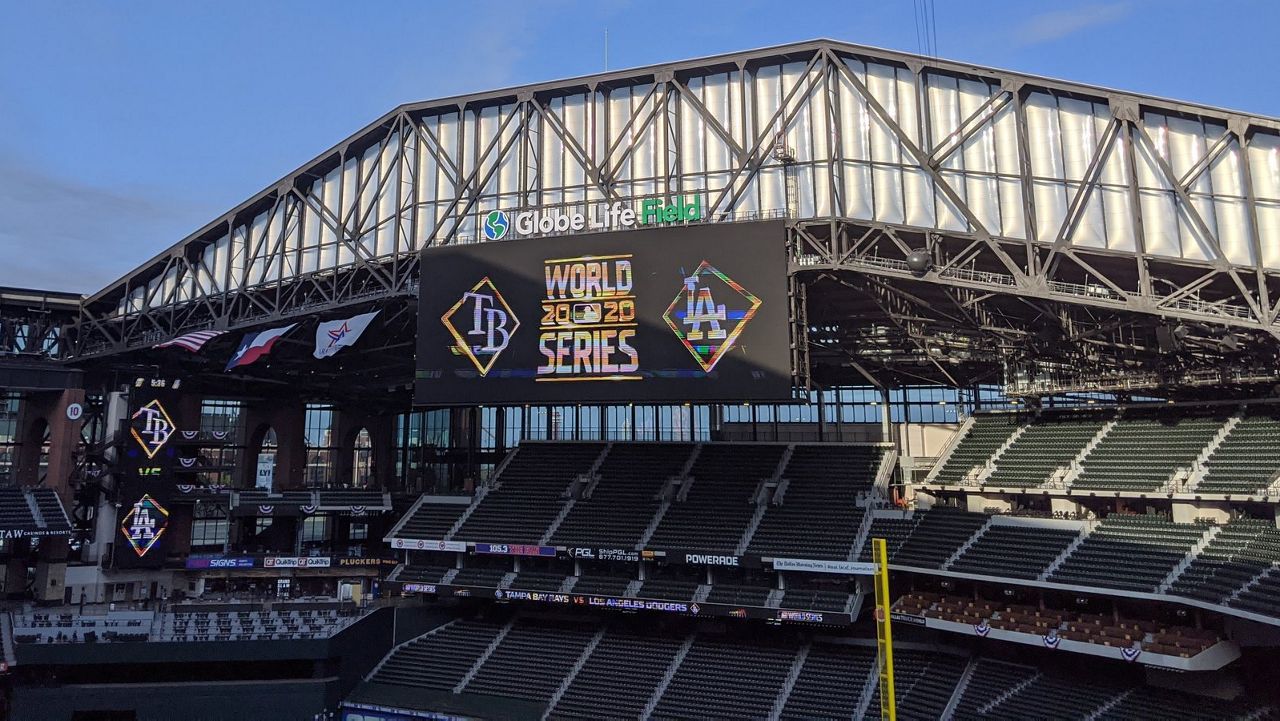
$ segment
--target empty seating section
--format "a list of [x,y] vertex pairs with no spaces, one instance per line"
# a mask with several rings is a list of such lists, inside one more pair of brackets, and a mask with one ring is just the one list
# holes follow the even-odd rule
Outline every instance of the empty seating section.
[[841,612],[846,609],[851,594],[841,591],[801,588],[788,588],[784,593],[779,607],[789,609]]
[[404,523],[397,532],[397,537],[412,539],[435,540],[443,539],[459,518],[466,511],[468,504],[426,502],[420,505]]
[[54,490],[44,487],[38,487],[29,490],[34,499],[45,525],[45,532],[71,532],[70,523],[63,507]]
[[549,715],[552,719],[580,719],[594,721],[603,717],[638,719],[680,646],[682,639],[649,634],[641,635],[609,631],[600,641]]
[[715,603],[740,606],[764,607],[771,589],[766,587],[746,585],[717,584],[713,585],[706,600],[711,603]]
[[1039,672],[1032,667],[988,659],[979,659],[974,662],[974,669],[965,688],[957,702],[953,717],[954,721],[981,721],[986,718],[981,712],[983,708],[991,703],[1003,694],[1036,676]]
[[1272,718],[1271,713],[1264,716],[1254,716],[1254,710],[1241,703],[1203,696],[1198,696],[1164,688],[1159,689],[1140,687],[1134,689],[1117,703],[1095,717],[1096,721],[1166,721],[1171,718],[1180,721],[1219,721],[1223,719]]
[[704,444],[691,470],[692,485],[683,501],[673,501],[646,546],[657,549],[693,549],[713,553],[733,554],[756,509],[753,496],[761,481],[772,477],[787,446],[781,445],[725,444]]
[[14,640],[20,643],[147,642],[201,641],[208,642],[321,639],[332,636],[360,618],[360,614],[344,614],[333,608],[274,609],[267,612],[255,606],[250,610],[152,612],[148,611],[114,611],[99,615],[78,613],[74,608],[62,612],[57,609],[14,615],[12,619]]
[[551,539],[556,544],[607,547],[634,548],[660,506],[659,494],[670,477],[680,474],[694,447],[690,444],[646,443],[617,444],[611,447],[598,471],[599,481],[592,488],[590,497],[579,498]]
[[797,445],[782,474],[786,484],[780,504],[769,507],[752,537],[748,552],[768,556],[794,555],[803,558],[846,560],[862,523],[863,510],[857,507],[857,493],[869,490],[875,478],[882,453],[880,449],[868,446],[829,446]]
[[811,647],[779,718],[790,721],[833,718],[852,719],[857,709],[861,693],[875,663],[874,648],[859,646],[843,646],[815,643]]
[[1280,616],[1280,572],[1273,567],[1267,571],[1265,575],[1244,590],[1240,592],[1238,596],[1227,603],[1230,607],[1237,608],[1273,617]]
[[15,488],[0,488],[0,527],[7,529],[18,529],[26,531],[34,531],[38,529],[22,490]]
[[1037,579],[1070,545],[1080,535],[1078,530],[992,523],[946,570],[957,572],[1001,576],[1024,579]]
[[893,564],[927,568],[938,568],[989,521],[989,516],[979,513],[970,513],[944,507],[936,507],[928,511],[916,513],[917,522],[910,536],[892,557]]
[[[861,698],[875,666],[875,647],[865,641],[853,644],[811,641],[788,695],[780,699],[804,641],[788,637],[766,641],[754,636],[735,637],[647,628],[606,628],[591,652],[582,658],[601,626],[590,623],[516,618],[496,645],[505,623],[459,619],[393,650],[368,680],[375,683],[447,691],[459,686],[473,667],[477,671],[460,692],[549,703],[558,687],[565,690],[544,717],[551,719],[640,719],[683,644],[689,646],[647,719],[763,719],[776,707],[784,720],[852,719],[864,703],[869,717],[878,715],[879,687],[871,686],[871,698]],[[1139,685],[1123,687],[1046,673],[1035,667],[982,658],[969,658],[944,651],[901,647],[894,650],[897,716],[905,721],[932,721],[942,717],[969,662],[974,667],[950,717],[956,721],[1047,719],[1084,719],[1110,705],[1101,719],[1193,719],[1263,718],[1260,708]],[[580,657],[584,661],[575,674],[572,670]],[[477,665],[491,645],[492,653]]]
[[509,587],[513,589],[535,591],[546,591],[551,592],[560,590],[568,574],[549,572],[520,571]]
[[1212,603],[1219,603],[1271,566],[1270,558],[1261,558],[1249,553],[1250,546],[1263,544],[1263,539],[1280,540],[1280,534],[1273,525],[1261,520],[1243,519],[1229,524],[1221,528],[1218,533],[1175,580],[1169,589],[1170,593],[1194,598]]
[[759,718],[766,716],[783,687],[796,653],[795,648],[775,648],[699,639],[691,647],[654,710],[651,719],[684,719],[706,718],[710,713],[719,718]]
[[565,492],[578,475],[587,473],[603,449],[602,444],[552,443],[526,443],[521,445],[496,479],[497,487],[482,499],[451,540],[491,542],[538,543],[567,501]]
[[909,537],[917,522],[918,516],[908,518],[877,517],[873,519],[866,539],[860,552],[859,561],[872,561],[872,540],[876,538],[884,538],[886,542],[886,548],[890,561],[894,560],[896,553]]
[[965,435],[959,439],[954,448],[934,478],[933,483],[954,485],[964,483],[975,467],[984,467],[994,454],[1008,439],[1021,423],[1023,417],[1007,414],[975,415],[973,424]]
[[573,593],[585,595],[613,596],[620,597],[624,595],[627,588],[631,582],[631,578],[607,576],[584,576],[578,578],[572,589]]
[[1031,719],[1074,721],[1086,718],[1116,696],[1120,690],[1082,684],[1077,681],[1040,675],[986,711],[983,718],[993,721],[1024,721]]
[[451,691],[462,679],[502,629],[502,625],[478,621],[460,620],[451,623],[395,649],[370,678],[373,682]]
[[1113,410],[1104,414],[1083,412],[1059,413],[1045,413],[1033,420],[1026,429],[994,462],[994,471],[983,481],[986,486],[1037,487],[1048,481],[1060,467],[1067,467],[1113,415]]
[[513,626],[463,689],[465,692],[503,696],[541,702],[547,702],[583,652],[594,633],[581,625],[575,625],[526,621]]
[[403,565],[394,580],[401,582],[420,583],[441,583],[443,578],[452,568],[443,566],[427,566]]
[[644,580],[637,595],[641,598],[691,601],[700,584],[695,581],[656,579]]
[[1244,494],[1259,493],[1269,486],[1280,470],[1280,406],[1266,405],[1249,409],[1207,460],[1204,476],[1196,487],[1197,492]]
[[1156,516],[1134,516],[1112,515],[1100,523],[1048,578],[1051,582],[1082,585],[1093,585],[1152,593],[1204,535],[1206,528],[1187,524],[1174,524]]
[[497,587],[499,583],[509,571],[504,569],[484,568],[471,567],[459,570],[451,582],[453,585],[466,586],[477,586],[489,588]]
[[[895,697],[897,704],[897,718],[907,721],[934,721],[941,717],[966,666],[965,660],[959,657],[913,650],[894,650]],[[869,712],[874,712],[879,709],[880,693],[876,687]]]
[[1072,488],[1120,491],[1153,491],[1163,488],[1176,469],[1190,467],[1225,423],[1234,407],[1223,407],[1207,413],[1191,414],[1185,409],[1163,410],[1127,409],[1111,429],[1081,462],[1081,471],[1072,483]]

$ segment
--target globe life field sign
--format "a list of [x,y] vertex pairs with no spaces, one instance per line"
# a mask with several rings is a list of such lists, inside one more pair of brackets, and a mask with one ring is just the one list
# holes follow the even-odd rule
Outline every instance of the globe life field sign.
[[705,217],[703,193],[699,192],[665,198],[645,198],[632,202],[598,202],[570,206],[518,211],[492,210],[483,217],[482,232],[486,240],[502,240],[511,237],[528,237],[585,232],[596,232],[703,222]]
[[434,280],[420,289],[415,400],[418,405],[456,405],[549,402],[788,400],[792,385],[784,224],[780,221],[670,226],[664,218],[692,212],[687,204],[657,203],[645,211],[664,219],[635,230],[480,243],[424,249],[421,261]]

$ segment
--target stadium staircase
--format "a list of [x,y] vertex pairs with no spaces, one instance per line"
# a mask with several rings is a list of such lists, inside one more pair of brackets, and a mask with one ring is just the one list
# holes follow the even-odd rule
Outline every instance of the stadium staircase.
[[[476,489],[474,497],[472,501],[446,533],[442,540],[453,540],[454,536],[463,526],[471,516],[474,511],[482,503],[484,499],[496,486],[492,484],[485,484],[480,486]],[[514,455],[515,450],[500,464],[503,468]],[[496,479],[499,477],[496,472],[492,477]]]
[[576,503],[576,498],[568,498],[556,517],[550,523],[546,530],[538,541],[538,545],[546,545],[550,543],[552,537],[556,531],[568,516],[573,509]]
[[1037,577],[1036,581],[1045,581],[1082,545],[1096,525],[1093,523],[1086,523],[1079,536],[1067,546],[1057,558]]
[[806,660],[811,650],[811,644],[805,644],[798,651],[793,658],[791,667],[781,690],[775,699],[767,717],[768,721],[779,721],[783,710],[800,676]]
[[845,559],[847,561],[853,562],[858,560],[861,549],[868,546],[869,537],[872,527],[874,519],[874,514],[869,509],[863,516],[859,529]]
[[989,714],[993,709],[1032,685],[1036,681],[1043,675],[1037,672],[1017,682],[993,697],[978,709],[978,715],[984,715]]
[[975,485],[980,486],[984,485],[995,470],[999,460],[1010,447],[1031,427],[1029,422],[1018,426],[987,460],[984,468],[978,475],[975,480]]
[[1219,534],[1222,530],[1222,526],[1212,525],[1207,528],[1204,535],[1188,552],[1186,556],[1166,577],[1157,588],[1157,593],[1167,593],[1176,581],[1192,564],[1200,554]]
[[785,592],[783,589],[776,589],[770,589],[764,605],[768,608],[780,608]]
[[734,555],[740,556],[745,554],[761,522],[772,503],[780,502],[785,495],[785,485],[782,480],[782,476],[795,450],[795,444],[788,444],[769,478],[762,479],[759,492],[755,496],[756,508],[750,521],[744,530],[734,551]]
[[951,565],[973,546],[975,542],[981,538],[992,525],[992,521],[989,517],[985,524],[979,528],[952,553],[941,565],[942,570],[949,570]]
[[594,635],[583,650],[558,687],[547,704],[547,711],[541,718],[545,721],[550,717],[551,710],[559,703],[605,635],[605,630],[602,626]]
[[409,639],[393,647],[364,678],[365,682],[373,679],[393,657],[404,648],[421,640],[432,636],[441,631],[454,626],[458,623],[456,619],[440,626],[434,628],[418,636]]
[[453,693],[460,693],[476,676],[484,664],[493,654],[517,622],[514,618],[504,625],[497,634],[489,643],[485,649],[477,658],[453,689]]
[[1238,426],[1243,419],[1244,409],[1241,408],[1231,415],[1193,462],[1189,470],[1188,479],[1183,489],[1169,489],[1184,492],[1195,492],[1207,475],[1207,467],[1210,459],[1222,446],[1225,441]]
[[943,711],[940,715],[940,719],[953,719],[960,700],[963,696],[973,676],[978,664],[977,659],[971,658],[962,673],[960,678],[953,691],[951,697]]
[[924,480],[924,484],[936,483],[937,476],[950,460],[956,449],[971,431],[976,422],[977,416],[971,414],[962,423],[939,455],[932,468]]
[[1085,717],[1084,721],[1096,721],[1102,718],[1113,708],[1120,704],[1127,699],[1134,693],[1134,689],[1130,688],[1120,693],[1105,702],[1101,706]]
[[1083,462],[1117,425],[1119,421],[1118,417],[1107,421],[1076,455],[1069,464],[1067,473],[1059,482],[1060,487],[1069,489],[1077,476],[1081,474]]
[[877,695],[879,684],[879,668],[878,663],[873,663],[859,696],[853,719],[866,719],[871,717],[869,713],[871,705]]
[[880,462],[872,485],[873,493],[882,498],[888,498],[890,494],[889,487],[895,470],[898,464],[898,454],[895,448],[889,447],[882,453]]
[[655,687],[639,718],[647,719],[651,717],[659,702],[675,677],[682,663],[695,643],[696,635],[690,634],[684,641],[669,663],[664,674]]

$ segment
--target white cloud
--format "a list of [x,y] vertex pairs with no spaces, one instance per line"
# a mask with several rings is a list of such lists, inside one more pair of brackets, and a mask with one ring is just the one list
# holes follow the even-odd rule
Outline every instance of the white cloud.
[[1110,24],[1119,20],[1128,14],[1131,8],[1129,2],[1113,2],[1092,4],[1035,15],[1014,29],[1014,35],[1017,44],[1024,47],[1055,41],[1089,28]]

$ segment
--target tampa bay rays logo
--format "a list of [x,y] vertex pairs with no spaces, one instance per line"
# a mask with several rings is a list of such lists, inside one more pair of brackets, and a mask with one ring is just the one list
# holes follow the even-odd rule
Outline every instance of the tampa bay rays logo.
[[158,400],[153,400],[138,409],[132,416],[130,428],[131,435],[149,459],[154,457],[168,441],[175,429],[174,424],[164,408]]
[[509,219],[506,213],[501,210],[495,210],[488,213],[485,217],[483,225],[483,231],[487,240],[501,240],[507,233],[510,226]]
[[483,377],[489,372],[501,352],[506,349],[512,337],[520,325],[519,320],[490,279],[485,276],[457,301],[440,319],[455,340],[454,352],[467,357]]

